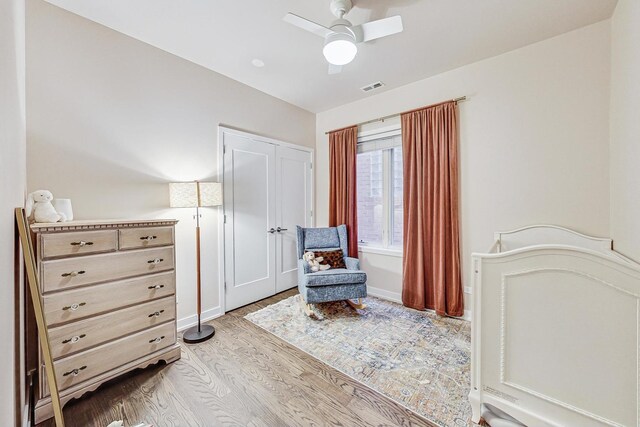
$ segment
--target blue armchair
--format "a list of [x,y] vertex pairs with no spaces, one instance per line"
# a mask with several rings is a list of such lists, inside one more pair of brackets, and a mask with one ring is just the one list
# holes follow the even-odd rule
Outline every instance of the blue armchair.
[[[367,278],[366,273],[360,269],[359,259],[348,257],[348,246],[346,225],[341,225],[337,227],[321,228],[303,228],[297,225],[298,278],[298,286],[306,314],[312,315],[310,304],[325,302],[345,300],[353,307],[357,309],[366,308],[361,299],[367,296],[366,282]],[[315,272],[311,272],[309,265],[303,258],[304,253],[308,251],[324,251],[342,249],[346,266],[346,269],[338,268]],[[358,298],[358,303],[351,301]]]

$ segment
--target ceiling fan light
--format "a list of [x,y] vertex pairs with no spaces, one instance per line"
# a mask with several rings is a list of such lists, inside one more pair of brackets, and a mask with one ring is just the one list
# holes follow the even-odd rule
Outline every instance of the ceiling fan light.
[[344,65],[350,63],[355,57],[357,53],[357,47],[356,45],[349,35],[343,34],[335,33],[327,38],[323,51],[324,56],[329,63],[335,65]]

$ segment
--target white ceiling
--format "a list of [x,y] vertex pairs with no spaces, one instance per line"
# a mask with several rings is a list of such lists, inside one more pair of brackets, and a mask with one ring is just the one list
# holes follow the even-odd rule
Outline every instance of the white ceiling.
[[[327,64],[322,54],[323,40],[281,20],[288,11],[328,26],[335,18],[329,11],[329,0],[66,0],[46,0],[53,4],[198,64],[313,112],[319,112],[467,64],[521,47],[611,17],[616,0],[354,0],[354,8],[346,17],[355,25],[368,21],[398,14],[403,17],[404,33],[360,45],[357,57],[338,75],[327,75]],[[358,88],[379,80],[387,84],[384,88],[365,94]],[[251,62],[255,57],[267,64],[262,68],[255,68]]]

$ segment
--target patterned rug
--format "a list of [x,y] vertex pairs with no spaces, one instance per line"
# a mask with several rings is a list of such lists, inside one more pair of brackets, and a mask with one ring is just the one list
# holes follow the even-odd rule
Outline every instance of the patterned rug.
[[470,386],[470,322],[437,316],[435,314],[408,309],[398,304],[372,297],[366,298],[367,309],[356,311],[344,302],[319,304],[315,306],[321,320],[313,320],[303,313],[298,294],[245,316],[249,321],[306,352],[327,364],[372,388],[440,426],[469,426],[471,411],[467,398]]

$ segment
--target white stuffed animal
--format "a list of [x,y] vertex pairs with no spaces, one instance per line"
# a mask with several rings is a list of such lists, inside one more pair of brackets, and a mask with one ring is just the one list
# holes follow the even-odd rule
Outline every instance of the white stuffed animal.
[[323,261],[323,257],[318,257],[316,258],[314,253],[310,251],[303,254],[303,259],[308,262],[312,272],[323,271],[328,269],[331,267],[328,265],[319,264]]
[[43,223],[47,223],[62,222],[66,221],[66,216],[63,214],[56,211],[51,202],[53,200],[53,196],[51,192],[46,190],[38,190],[28,194],[25,209],[28,218],[33,214],[34,222]]

